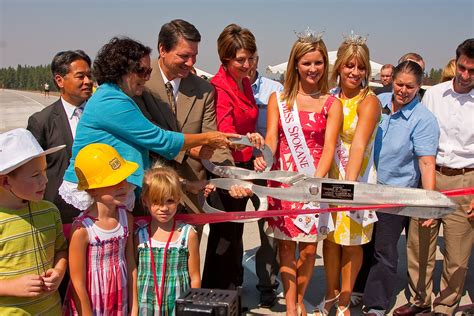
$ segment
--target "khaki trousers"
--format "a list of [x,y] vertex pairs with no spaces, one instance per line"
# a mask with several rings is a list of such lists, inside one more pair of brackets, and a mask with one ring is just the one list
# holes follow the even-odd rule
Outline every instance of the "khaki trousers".
[[[435,265],[435,256],[439,229],[442,224],[445,247],[443,254],[444,256],[440,290],[433,303],[434,312],[453,315],[461,298],[468,267],[467,266],[474,242],[474,221],[468,221],[466,212],[469,208],[470,202],[474,197],[473,195],[452,198],[459,205],[455,212],[441,219],[435,220],[431,227],[421,227],[423,220],[411,219],[409,229],[407,248],[409,287],[411,295],[411,303],[421,307],[430,306],[433,287],[433,273]],[[474,172],[455,176],[445,176],[436,171],[436,190],[444,190],[474,186]]]

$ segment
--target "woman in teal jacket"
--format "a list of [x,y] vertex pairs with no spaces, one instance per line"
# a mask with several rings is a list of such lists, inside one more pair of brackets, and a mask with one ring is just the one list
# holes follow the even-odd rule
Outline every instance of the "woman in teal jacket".
[[139,95],[143,92],[145,82],[149,79],[152,69],[150,65],[150,57],[151,49],[131,39],[114,37],[111,41],[101,48],[94,63],[93,73],[100,86],[87,103],[78,125],[69,166],[64,175],[64,181],[60,189],[60,194],[66,201],[80,209],[85,209],[89,203],[83,193],[76,190],[77,179],[74,169],[75,158],[80,149],[91,143],[104,143],[113,146],[125,160],[133,161],[139,164],[139,168],[128,178],[128,182],[136,186],[141,186],[144,170],[150,167],[149,151],[155,152],[167,159],[172,159],[181,151],[198,146],[205,145],[215,148],[228,146],[229,142],[227,137],[237,135],[218,132],[211,132],[199,134],[185,134],[164,130],[153,124],[142,114],[132,97]]

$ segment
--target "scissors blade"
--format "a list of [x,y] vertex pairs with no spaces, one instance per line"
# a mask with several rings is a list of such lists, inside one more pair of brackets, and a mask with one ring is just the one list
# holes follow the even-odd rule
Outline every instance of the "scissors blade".
[[389,204],[396,204],[412,206],[435,207],[447,207],[451,208],[455,207],[455,203],[443,194],[439,192],[413,188],[408,188],[348,181],[344,181],[331,179],[307,178],[287,188],[276,189],[272,188],[253,188],[254,192],[265,193],[273,197],[289,201],[303,201],[307,202],[311,201],[331,203],[345,205],[366,205]]
[[201,162],[206,169],[215,175],[224,178],[246,180],[270,180],[283,183],[290,184],[295,183],[302,180],[308,178],[303,174],[296,172],[279,171],[279,170],[259,172],[237,167],[231,166],[219,166],[214,164],[208,160],[202,160]]
[[382,212],[393,214],[423,218],[438,218],[453,212],[456,205],[450,198],[439,192],[413,188],[407,188],[330,179],[307,178],[287,188],[275,188],[256,185],[245,181],[234,179],[214,179],[210,182],[218,187],[229,190],[232,185],[242,185],[250,189],[259,197],[270,196],[282,200],[308,203],[309,202],[322,202],[340,205],[374,205],[387,204],[394,205],[394,208],[379,210]]
[[336,179],[322,179],[312,178],[305,181],[306,186],[309,193],[317,196],[317,199],[321,202],[344,204],[350,203],[351,204],[371,205],[384,204],[398,204],[410,206],[449,208],[455,208],[456,204],[449,198],[440,192],[415,188],[396,187],[394,186],[335,180]]
[[[253,185],[251,182],[232,179],[220,178],[218,179],[212,179],[208,182],[213,184],[222,189],[230,190],[231,186],[237,184],[245,188],[251,189]],[[214,214],[219,213],[227,213],[214,207],[209,204],[207,200],[204,196],[202,192],[198,196],[198,201],[202,208],[205,213],[210,213]],[[263,209],[267,209],[268,205],[267,198],[258,196],[259,200],[259,207],[256,211]],[[258,220],[258,218],[253,218],[249,219],[244,219],[240,220],[236,219],[230,221],[240,223],[246,223],[253,222]]]

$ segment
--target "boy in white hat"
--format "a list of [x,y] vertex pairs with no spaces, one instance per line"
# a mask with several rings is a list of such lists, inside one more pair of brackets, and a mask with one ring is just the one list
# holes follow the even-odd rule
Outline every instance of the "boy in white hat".
[[63,232],[59,212],[55,205],[43,200],[47,180],[46,173],[46,155],[62,149],[65,145],[43,150],[31,133],[25,129],[16,129],[0,134],[0,315],[28,315],[33,314],[60,315],[61,309],[61,301],[57,289],[66,271],[67,265],[67,245]]

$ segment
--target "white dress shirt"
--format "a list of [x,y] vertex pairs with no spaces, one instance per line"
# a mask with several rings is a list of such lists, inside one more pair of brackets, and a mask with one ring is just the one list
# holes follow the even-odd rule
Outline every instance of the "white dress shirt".
[[474,168],[474,88],[469,93],[461,94],[454,91],[452,80],[434,86],[428,89],[423,98],[422,102],[437,118],[440,129],[440,135],[438,151],[436,158],[436,164],[440,166],[459,169],[464,168]]
[[270,95],[274,92],[279,92],[283,90],[283,85],[278,82],[262,76],[257,72],[257,77],[254,83],[251,85],[256,103],[259,108],[259,111],[257,123],[257,131],[264,137],[266,136],[267,118],[267,108],[268,102]]
[[169,80],[164,73],[161,68],[162,67],[159,67],[163,80],[166,85],[169,81],[173,88],[173,95],[175,99],[176,105],[177,103],[178,95],[179,85],[180,87],[181,78],[176,78],[172,80]]
[[74,140],[76,132],[78,123],[86,102],[77,107],[71,104],[66,101],[61,97],[61,100],[68,119],[69,125],[70,126],[73,138]]

